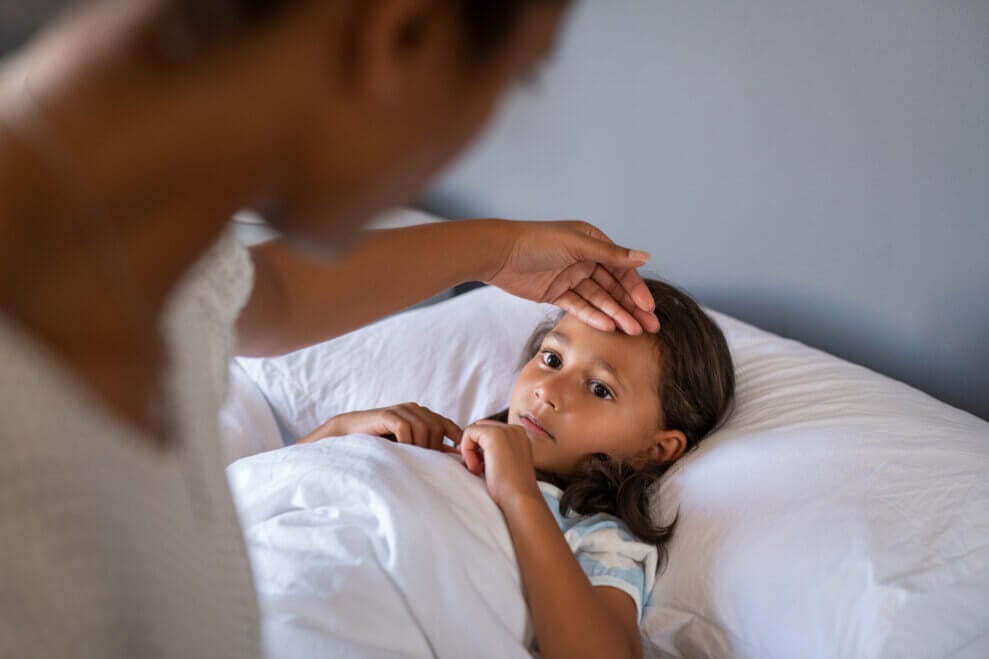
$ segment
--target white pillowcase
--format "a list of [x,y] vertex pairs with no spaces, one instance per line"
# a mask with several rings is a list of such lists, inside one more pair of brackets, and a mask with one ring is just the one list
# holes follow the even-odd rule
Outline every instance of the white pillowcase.
[[[667,524],[679,508],[680,522],[669,547],[669,561],[646,608],[643,631],[652,641],[651,654],[691,657],[987,657],[989,647],[989,424],[893,380],[716,313],[737,361],[737,408],[726,426],[677,463],[660,483],[656,514]],[[279,358],[239,360],[271,404],[286,435],[300,437],[338,413],[415,400],[463,425],[506,407],[525,341],[536,324],[554,311],[488,287],[440,304],[401,314],[335,340]]]
[[537,324],[558,310],[552,305],[538,305],[489,287],[438,304],[399,314],[325,343],[275,358],[238,360],[269,400],[288,442],[298,439],[337,414],[415,401],[463,426],[507,407],[526,339]]
[[269,405],[257,386],[235,359],[229,366],[227,396],[219,415],[220,440],[225,464],[229,464],[241,458],[282,447],[283,441]]

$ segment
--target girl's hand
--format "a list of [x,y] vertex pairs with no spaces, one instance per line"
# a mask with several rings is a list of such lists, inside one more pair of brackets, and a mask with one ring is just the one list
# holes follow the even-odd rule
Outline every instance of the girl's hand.
[[534,496],[541,499],[536,479],[530,438],[522,426],[482,420],[464,429],[460,444],[460,449],[466,468],[476,475],[483,475],[489,493],[501,509],[525,497]]
[[440,451],[457,453],[458,449],[444,444],[444,437],[449,437],[456,444],[461,440],[462,429],[451,420],[413,402],[388,407],[342,414],[332,418],[315,431],[301,439],[297,443],[307,443],[330,437],[359,433],[375,435],[402,443]]

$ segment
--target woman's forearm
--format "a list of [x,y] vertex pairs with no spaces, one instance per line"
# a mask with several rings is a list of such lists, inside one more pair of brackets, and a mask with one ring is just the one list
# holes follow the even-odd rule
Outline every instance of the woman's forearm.
[[255,288],[238,321],[238,354],[261,356],[281,354],[326,340],[358,328],[465,281],[486,279],[499,265],[504,256],[500,247],[505,238],[502,223],[495,221],[458,221],[368,232],[364,242],[346,256],[336,261],[322,261],[300,254],[278,239],[250,249],[255,268]]
[[515,548],[541,654],[545,659],[589,657],[634,657],[639,654],[626,633],[596,596],[595,590],[580,567],[544,500],[533,497],[525,497],[512,504],[502,507]]

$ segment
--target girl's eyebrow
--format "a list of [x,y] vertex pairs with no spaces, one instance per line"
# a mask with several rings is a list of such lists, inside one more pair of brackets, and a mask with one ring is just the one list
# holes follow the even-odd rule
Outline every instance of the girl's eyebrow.
[[565,346],[569,345],[570,341],[568,336],[558,330],[554,329],[547,334],[545,338],[551,338],[556,340]]
[[[591,361],[594,365],[609,374],[617,383],[621,388],[627,390],[627,386],[617,370],[607,361],[600,357],[596,357]],[[552,339],[559,343],[565,347],[570,344],[570,340],[568,336],[557,330],[553,330],[546,335],[545,339]]]
[[622,389],[627,389],[623,380],[616,369],[608,362],[601,358],[596,358],[592,361],[596,366],[608,373],[617,383]]

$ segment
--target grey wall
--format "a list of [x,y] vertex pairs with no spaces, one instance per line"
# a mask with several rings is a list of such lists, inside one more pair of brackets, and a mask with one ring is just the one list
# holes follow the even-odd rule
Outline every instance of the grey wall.
[[684,286],[708,305],[770,330],[800,340],[905,381],[949,403],[989,419],[989,0],[848,0],[732,1],[585,0],[577,9],[557,55],[537,89],[521,92],[509,102],[485,141],[450,171],[428,196],[423,205],[444,214],[589,219],[618,241],[653,252],[652,271]]
[[55,14],[57,10],[68,4],[68,0],[0,0],[0,56],[8,54],[23,44]]

